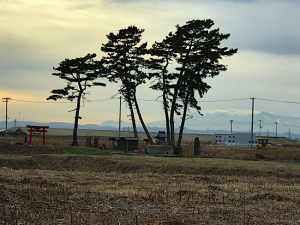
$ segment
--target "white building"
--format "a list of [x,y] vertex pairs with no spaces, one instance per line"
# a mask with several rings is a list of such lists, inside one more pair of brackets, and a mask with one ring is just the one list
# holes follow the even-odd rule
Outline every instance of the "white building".
[[[251,133],[215,133],[214,136],[214,144],[218,144],[235,145],[251,145]],[[253,133],[253,137],[252,139],[254,145],[256,142],[256,133]]]

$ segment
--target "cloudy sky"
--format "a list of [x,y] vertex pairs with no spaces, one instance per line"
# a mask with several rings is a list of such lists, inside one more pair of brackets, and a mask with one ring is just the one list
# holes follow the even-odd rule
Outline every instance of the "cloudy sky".
[[[33,120],[39,122],[73,122],[74,114],[67,111],[74,109],[75,103],[67,103],[63,100],[55,102],[45,101],[52,89],[64,88],[65,82],[52,75],[54,66],[66,58],[82,57],[88,53],[96,53],[99,60],[102,55],[100,49],[102,44],[107,42],[106,35],[132,25],[145,29],[142,41],[150,46],[156,41],[160,41],[171,31],[175,31],[175,24],[183,25],[186,21],[194,19],[211,19],[215,21],[215,28],[220,28],[221,33],[230,33],[231,37],[222,44],[226,46],[239,49],[237,54],[222,61],[228,66],[228,70],[215,78],[207,79],[207,83],[212,87],[202,100],[201,105],[203,112],[214,110],[251,109],[251,97],[257,98],[255,102],[255,110],[300,117],[300,105],[295,103],[285,103],[262,100],[263,99],[293,102],[300,102],[299,76],[300,72],[300,1],[296,0],[184,0],[145,1],[141,0],[87,0],[83,1],[75,0],[0,0],[0,93],[2,98],[7,97],[13,99],[8,102],[8,110],[9,120]],[[118,84],[108,84],[106,88],[96,87],[89,90],[91,102],[86,102],[81,110],[81,124],[93,123],[99,124],[107,120],[118,120],[119,100],[107,100],[117,92]],[[148,101],[156,99],[161,93],[149,90],[147,85],[138,89],[138,97],[143,115],[146,122],[150,122],[164,119],[161,103]],[[122,119],[128,123],[128,111],[124,103],[122,109]],[[5,103],[1,103],[0,120],[5,120]],[[244,99],[245,100],[220,102],[215,100]]]

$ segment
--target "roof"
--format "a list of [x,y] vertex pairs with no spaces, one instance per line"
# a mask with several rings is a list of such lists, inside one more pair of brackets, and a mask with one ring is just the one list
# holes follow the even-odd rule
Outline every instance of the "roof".
[[158,136],[153,137],[156,138],[167,138],[166,133],[165,135],[165,131],[159,131],[157,135]]

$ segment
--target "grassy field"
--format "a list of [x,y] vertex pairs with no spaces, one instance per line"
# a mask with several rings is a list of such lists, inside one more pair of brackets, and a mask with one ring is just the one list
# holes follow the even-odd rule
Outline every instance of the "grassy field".
[[[104,130],[95,130],[79,129],[78,132],[79,139],[85,140],[83,139],[88,136],[93,137],[99,137],[103,139],[106,139],[110,137],[118,137],[118,131]],[[55,136],[58,137],[63,137],[61,136],[68,138],[72,137],[73,131],[73,129],[48,128],[50,129],[47,129],[46,137],[50,137],[51,138]],[[197,137],[199,137],[201,141],[208,142],[213,142],[214,140],[214,135],[210,134],[196,134],[184,133],[183,136],[183,140],[188,141],[192,141]],[[28,128],[24,127],[19,128],[15,127],[9,129],[9,133],[13,132],[19,129],[26,134],[29,135]],[[124,137],[134,137],[134,133],[131,131],[121,131],[121,136]],[[145,132],[138,132],[138,137],[142,140],[147,138]],[[153,137],[157,135],[157,132],[150,132],[150,135]],[[178,134],[175,134],[176,139],[178,138]]]
[[[109,154],[100,149],[67,146],[66,139],[54,138],[56,143],[41,147],[38,142],[33,146],[26,146],[20,143],[20,139],[0,139],[0,224],[162,224],[166,225],[177,224],[297,224],[300,219],[299,205],[300,201],[300,163],[291,158],[272,160],[272,157],[286,157],[292,153],[298,155],[300,150],[296,147],[280,148],[263,150],[269,160],[255,160],[254,152],[246,148],[241,149],[225,147],[218,147],[202,144],[202,158],[137,156]],[[208,158],[221,155],[229,155],[232,159]],[[185,142],[186,152],[191,151],[189,147],[193,145],[189,142]]]

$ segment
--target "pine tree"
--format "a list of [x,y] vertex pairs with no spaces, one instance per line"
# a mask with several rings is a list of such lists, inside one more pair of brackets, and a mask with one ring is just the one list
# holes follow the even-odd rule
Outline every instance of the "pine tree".
[[75,111],[75,119],[73,133],[73,141],[72,145],[78,145],[77,138],[78,120],[83,118],[79,116],[81,104],[81,100],[85,98],[87,88],[93,86],[106,86],[106,83],[95,82],[95,78],[96,79],[101,76],[103,67],[102,66],[102,62],[96,61],[94,59],[96,56],[96,54],[87,54],[86,56],[78,58],[72,59],[66,59],[59,63],[59,66],[52,69],[59,71],[58,73],[54,73],[51,75],[57,76],[61,79],[66,80],[67,84],[66,88],[60,89],[55,89],[51,91],[52,95],[47,98],[47,100],[51,100],[66,99],[70,101],[77,100],[76,108],[70,111]]
[[133,108],[135,107],[140,121],[151,144],[153,144],[152,139],[143,120],[139,107],[136,96],[137,95],[136,90],[138,86],[145,83],[148,78],[148,74],[143,71],[147,66],[147,61],[143,58],[147,53],[147,43],[140,44],[142,33],[145,31],[134,26],[129,26],[128,28],[119,30],[118,34],[111,33],[107,35],[108,41],[107,43],[102,45],[101,50],[107,54],[107,56],[103,58],[104,65],[107,69],[108,72],[107,77],[109,81],[114,82],[121,81],[121,85],[118,91],[124,98],[129,107],[135,136],[138,137]]
[[[201,108],[198,104],[195,93],[198,93],[200,99],[211,87],[203,80],[208,77],[215,77],[222,71],[226,71],[228,67],[218,62],[225,56],[231,56],[237,52],[237,49],[229,49],[226,47],[220,47],[221,41],[226,40],[231,34],[221,34],[218,29],[211,29],[214,23],[211,19],[206,20],[192,20],[187,22],[182,26],[177,25],[175,33],[170,32],[168,36],[160,43],[155,43],[152,48],[152,56],[158,60],[165,63],[165,67],[160,67],[160,79],[167,79],[159,88],[169,95],[169,102],[164,104],[165,108],[169,109],[168,120],[166,116],[166,121],[169,121],[171,143],[175,148],[175,139],[174,116],[176,114],[182,113],[182,120],[177,145],[178,150],[181,145],[182,136],[187,113],[189,107],[195,108],[200,113]],[[167,71],[167,69],[171,60],[176,62],[176,71],[166,77],[163,71]],[[162,54],[167,48],[168,56]],[[182,108],[182,112],[178,111]]]

